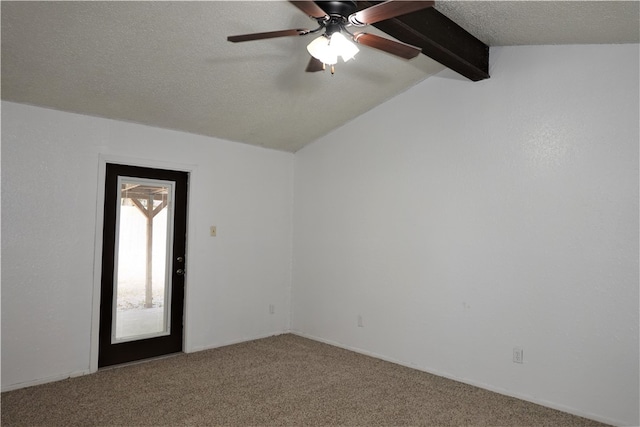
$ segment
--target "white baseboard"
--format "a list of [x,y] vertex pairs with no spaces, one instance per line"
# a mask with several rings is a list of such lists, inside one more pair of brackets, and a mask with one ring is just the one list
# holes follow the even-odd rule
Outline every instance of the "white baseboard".
[[477,382],[467,379],[457,377],[449,373],[436,370],[409,363],[369,351],[311,335],[297,330],[293,330],[288,333],[334,346],[403,366],[421,371],[456,381],[504,395],[526,401],[560,411],[607,424],[618,426],[629,426],[627,422],[616,420],[568,407],[524,394],[504,389],[488,384]]
[[236,340],[224,341],[210,345],[204,346],[195,346],[189,349],[184,350],[185,353],[193,353],[201,351],[209,350],[242,343],[270,337],[277,336],[289,333],[291,331],[285,330],[284,331],[272,332],[255,336],[249,337],[244,337]]
[[24,382],[2,386],[1,392],[5,392],[38,385],[64,380],[70,378],[78,377],[92,373],[91,370],[87,369],[88,370],[69,372],[71,373],[62,374],[44,378],[32,380]]

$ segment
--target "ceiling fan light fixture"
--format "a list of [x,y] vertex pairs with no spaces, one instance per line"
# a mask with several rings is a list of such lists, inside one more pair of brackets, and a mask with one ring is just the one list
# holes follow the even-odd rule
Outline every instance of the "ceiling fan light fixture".
[[359,48],[355,44],[351,42],[340,32],[332,33],[329,43],[331,49],[335,51],[337,56],[341,56],[344,62],[346,62],[351,59],[359,52]]
[[307,47],[308,52],[315,58],[325,64],[333,65],[337,63],[338,61],[337,55],[334,51],[330,46],[330,41],[326,36],[322,35],[311,42]]
[[340,32],[334,32],[331,36],[323,35],[313,40],[307,47],[308,52],[314,57],[325,64],[332,65],[336,64],[338,60],[338,57],[342,57],[343,61],[345,62],[351,59],[359,52],[359,48],[355,44],[351,42]]

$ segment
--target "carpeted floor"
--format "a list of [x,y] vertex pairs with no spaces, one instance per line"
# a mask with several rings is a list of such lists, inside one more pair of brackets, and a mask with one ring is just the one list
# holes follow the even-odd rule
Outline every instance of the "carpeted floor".
[[129,426],[138,425],[161,426],[267,425],[348,425],[371,426],[381,425],[466,426],[598,426],[602,424],[523,401],[293,335],[282,335],[231,346],[99,371],[95,374],[2,393],[2,426]]

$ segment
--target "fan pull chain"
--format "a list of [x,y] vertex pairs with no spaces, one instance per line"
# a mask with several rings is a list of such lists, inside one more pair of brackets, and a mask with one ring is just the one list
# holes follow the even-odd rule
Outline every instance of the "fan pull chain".
[[[331,65],[330,69],[332,76],[335,72],[335,70],[334,65]],[[323,63],[322,66],[322,71],[326,71],[326,65],[328,64]]]

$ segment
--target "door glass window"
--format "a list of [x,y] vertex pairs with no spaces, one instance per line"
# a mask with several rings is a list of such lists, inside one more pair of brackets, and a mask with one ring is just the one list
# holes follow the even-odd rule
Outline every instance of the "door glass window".
[[172,202],[174,197],[174,182],[118,176],[119,201],[116,213],[116,246],[114,280],[112,328],[112,343],[122,342],[171,334],[170,327],[172,248],[171,242],[173,218]]

